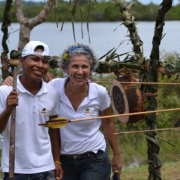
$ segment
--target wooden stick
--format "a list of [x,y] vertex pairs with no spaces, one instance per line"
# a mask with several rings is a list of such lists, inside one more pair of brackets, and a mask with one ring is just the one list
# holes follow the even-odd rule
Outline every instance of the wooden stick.
[[[15,151],[15,129],[16,113],[16,106],[14,106],[11,113],[11,120],[10,135],[10,143],[9,158],[9,178],[10,180],[14,180],[14,173]],[[13,91],[16,91],[17,81],[18,67],[16,67],[14,68],[13,77]]]
[[121,134],[125,134],[136,133],[151,132],[156,131],[160,131],[173,130],[180,130],[180,127],[177,127],[173,128],[162,128],[158,129],[146,130],[133,131],[121,132],[117,132],[112,134],[117,134],[117,135]]
[[133,113],[119,114],[114,115],[102,116],[94,117],[84,118],[78,119],[68,120],[68,122],[75,122],[87,120],[103,119],[107,118],[120,117],[128,116],[137,115],[149,114],[163,112],[179,111],[180,111],[180,108],[173,108],[171,109],[157,110],[151,111],[137,112]]
[[180,83],[170,83],[156,82],[119,82],[122,84],[129,84],[127,83],[131,84],[129,83],[134,84],[149,84],[152,85],[150,84],[161,85],[180,85]]
[[[133,84],[131,85],[136,84],[148,84],[153,85],[151,84],[162,85],[180,85],[180,83],[171,83],[157,82],[128,82],[116,81],[122,84]],[[95,82],[99,82],[97,83],[102,82],[109,82],[109,83],[113,81],[93,81]]]
[[57,118],[51,119],[48,123],[44,124],[40,124],[38,125],[48,127],[48,125],[54,125],[52,124],[56,125],[54,124],[61,125],[63,127],[64,127],[63,124],[66,124],[72,122],[78,122],[88,120],[104,119],[106,118],[121,117],[127,116],[138,115],[149,114],[163,112],[179,111],[180,111],[180,108],[174,108],[170,109],[158,110],[151,111],[137,112],[133,113],[119,114],[104,116],[93,117],[83,118],[68,120],[64,120],[64,119],[62,120]]

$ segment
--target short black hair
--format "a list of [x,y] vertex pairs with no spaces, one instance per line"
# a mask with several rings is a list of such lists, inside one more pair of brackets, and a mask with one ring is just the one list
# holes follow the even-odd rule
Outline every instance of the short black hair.
[[44,52],[44,47],[41,45],[37,45],[39,46],[35,46],[37,47],[33,50],[35,51],[39,49],[42,49]]

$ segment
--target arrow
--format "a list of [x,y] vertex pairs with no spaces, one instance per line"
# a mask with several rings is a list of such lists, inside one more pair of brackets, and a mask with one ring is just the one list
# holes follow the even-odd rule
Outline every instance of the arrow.
[[67,118],[66,117],[62,117],[54,118],[49,121],[46,122],[46,124],[38,124],[41,126],[53,128],[61,128],[66,126],[67,124],[68,123],[73,122],[77,122],[89,120],[93,120],[102,119],[118,117],[130,116],[137,115],[150,114],[154,113],[167,112],[176,111],[180,111],[180,108],[173,108],[171,109],[158,110],[148,111],[140,112],[130,113],[120,114],[104,116],[92,117],[76,119],[71,120],[67,120]]

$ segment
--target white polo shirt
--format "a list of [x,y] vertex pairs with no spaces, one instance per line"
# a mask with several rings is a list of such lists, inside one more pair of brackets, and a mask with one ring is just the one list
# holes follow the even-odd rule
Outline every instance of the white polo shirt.
[[[99,129],[101,125],[101,120],[87,120],[89,121],[80,122],[68,123],[66,127],[60,129],[61,141],[61,154],[78,154],[83,153],[89,151],[95,152],[95,153],[99,150],[106,150],[106,143],[103,135]],[[50,83],[60,94],[60,101],[59,116],[63,116],[70,120],[78,118],[83,118],[99,116],[99,112],[104,110],[110,106],[110,99],[106,89],[102,86],[95,83],[89,82],[89,91],[88,96],[84,98],[76,112],[70,102],[64,91],[65,83],[68,77],[66,78],[58,78],[51,81]]]
[[[53,87],[46,83],[42,81],[42,86],[38,93],[35,96],[25,89],[19,80],[19,75],[17,81],[17,90],[19,93],[19,104],[16,108],[16,124],[15,147],[15,173],[28,174],[43,172],[55,169],[51,150],[51,146],[50,139],[48,132],[48,128],[42,127],[37,124],[44,123],[49,120],[49,116],[58,114],[59,102],[59,95]],[[10,128],[11,116],[3,133],[4,137],[3,149],[2,156],[2,172],[9,172],[9,148]],[[9,94],[12,90],[12,87],[4,85],[0,87],[0,114],[6,107],[6,99]]]

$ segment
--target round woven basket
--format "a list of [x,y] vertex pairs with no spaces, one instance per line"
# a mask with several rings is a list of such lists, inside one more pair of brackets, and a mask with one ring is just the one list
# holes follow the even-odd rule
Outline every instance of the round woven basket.
[[[132,80],[128,78],[130,77],[124,76],[122,76],[112,81],[110,85],[110,94],[112,106],[112,108],[115,114],[121,114],[138,112],[142,112],[143,110],[143,96],[141,91],[136,87],[132,87]],[[131,116],[127,116],[119,117],[117,118],[123,123],[135,123],[143,119],[144,115],[135,115]],[[131,82],[129,83],[122,83],[120,82]]]

